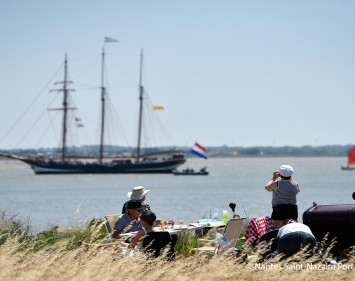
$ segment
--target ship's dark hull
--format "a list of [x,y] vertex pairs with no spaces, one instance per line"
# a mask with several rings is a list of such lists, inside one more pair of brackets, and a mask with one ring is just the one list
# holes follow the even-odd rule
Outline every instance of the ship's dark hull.
[[136,164],[132,163],[128,164],[104,164],[94,163],[80,164],[41,162],[26,159],[22,159],[22,161],[30,165],[33,170],[36,174],[106,174],[129,173],[170,173],[179,166],[183,164],[187,160],[181,159],[171,160],[162,162],[152,163],[140,163]]
[[172,173],[179,166],[186,162],[186,157],[181,154],[167,158],[149,159],[148,157],[144,162],[135,163],[128,159],[126,160],[123,159],[109,162],[105,162],[101,164],[97,162],[72,161],[68,161],[64,163],[59,161],[46,161],[9,154],[0,154],[0,156],[21,161],[31,166],[35,174],[103,174],[148,173]]
[[209,172],[192,172],[188,173],[184,172],[173,171],[173,174],[179,176],[181,175],[186,176],[204,176],[209,175]]
[[341,168],[341,170],[355,170],[355,165],[342,165]]

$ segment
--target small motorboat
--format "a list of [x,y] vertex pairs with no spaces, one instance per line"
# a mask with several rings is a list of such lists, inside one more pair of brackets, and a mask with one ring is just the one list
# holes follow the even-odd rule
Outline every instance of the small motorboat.
[[199,170],[200,171],[196,171],[193,169],[187,168],[181,171],[175,170],[171,172],[175,175],[209,175],[209,172],[207,171],[207,167],[204,167]]

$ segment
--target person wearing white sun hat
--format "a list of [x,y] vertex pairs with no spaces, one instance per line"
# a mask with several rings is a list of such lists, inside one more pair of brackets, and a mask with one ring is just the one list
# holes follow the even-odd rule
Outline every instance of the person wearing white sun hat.
[[[293,181],[292,177],[294,170],[292,166],[288,165],[281,165],[278,171],[273,172],[272,178],[266,183],[265,188],[267,191],[272,192],[272,205],[273,211],[271,217],[274,223],[275,228],[279,228],[286,224],[290,219],[297,220],[298,218],[298,212],[297,201],[296,197],[300,190],[299,186],[297,182]],[[280,177],[280,180],[277,179]]]
[[150,212],[150,207],[148,204],[144,204],[143,201],[144,203],[147,193],[151,190],[146,190],[144,186],[137,186],[132,188],[132,191],[129,192],[128,191],[127,196],[130,200],[124,203],[122,210],[122,214],[126,213],[127,211],[127,206],[128,202],[133,201],[138,201],[142,203],[142,205],[143,210],[149,210]]

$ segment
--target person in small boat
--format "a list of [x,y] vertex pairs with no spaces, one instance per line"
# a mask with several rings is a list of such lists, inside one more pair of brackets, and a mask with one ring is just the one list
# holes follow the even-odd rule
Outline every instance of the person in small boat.
[[288,165],[281,165],[278,171],[273,172],[272,178],[266,183],[265,188],[267,191],[272,192],[272,207],[273,209],[271,217],[274,223],[275,228],[279,228],[286,224],[290,219],[297,220],[298,218],[298,211],[296,195],[301,191],[297,182],[293,181],[292,177],[294,170],[292,166]]
[[115,223],[114,225],[114,229],[112,234],[112,238],[119,238],[119,235],[122,233],[137,231],[143,230],[142,229],[142,228],[139,218],[143,210],[142,205],[142,203],[138,201],[129,201],[127,204],[127,212],[122,215]]
[[131,192],[128,192],[127,195],[130,200],[124,203],[123,207],[122,208],[122,214],[125,214],[127,211],[127,206],[128,202],[133,201],[137,201],[142,203],[142,206],[143,210],[150,210],[150,206],[149,205],[144,203],[147,193],[151,190],[147,190],[143,187],[145,186],[135,186],[137,187],[133,187]]

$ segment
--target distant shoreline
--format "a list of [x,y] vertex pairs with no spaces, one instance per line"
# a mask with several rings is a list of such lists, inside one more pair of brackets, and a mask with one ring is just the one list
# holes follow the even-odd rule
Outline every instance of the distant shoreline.
[[[224,145],[225,146],[205,146],[208,152],[209,158],[229,158],[252,157],[346,157],[349,151],[354,145],[337,145],[315,146],[303,146],[299,147],[289,146],[283,146],[279,147],[269,146],[239,147],[232,147]],[[4,150],[0,149],[0,153],[6,153],[15,154],[21,156],[26,156],[30,154],[50,154],[54,155],[59,153],[59,148],[22,148],[20,149],[12,149]],[[68,152],[73,155],[78,154],[90,156],[95,156],[99,150],[98,146],[94,145],[92,146],[68,147]],[[132,147],[110,146],[106,149],[111,153],[122,154],[134,154],[136,149]],[[194,158],[196,157],[189,153],[191,147],[158,147],[156,148],[145,148],[144,152],[152,152],[157,149],[162,150],[180,149],[188,153],[187,158]]]

